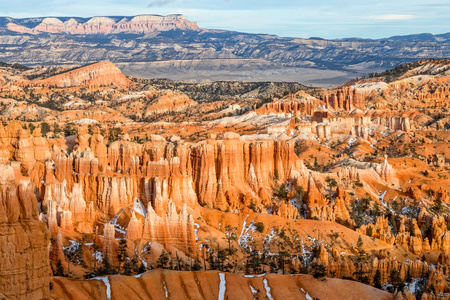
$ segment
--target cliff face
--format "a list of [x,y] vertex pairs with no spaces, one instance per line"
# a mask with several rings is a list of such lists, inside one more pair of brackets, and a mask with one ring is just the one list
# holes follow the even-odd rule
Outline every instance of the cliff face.
[[44,223],[38,220],[38,203],[34,195],[32,183],[26,182],[16,183],[13,169],[8,166],[0,165],[0,239],[1,243],[0,258],[0,294],[9,299],[41,299],[49,297],[50,272],[48,250],[50,235]]
[[336,91],[332,91],[331,93],[324,96],[322,100],[326,103],[326,108],[332,108],[336,110],[340,110],[341,109],[345,110],[350,111],[356,108],[361,110],[365,110],[364,99],[362,94],[358,93],[356,89],[343,88]]
[[94,17],[89,19],[71,18],[46,18],[34,20],[36,26],[30,27],[21,24],[21,22],[11,19],[6,26],[9,30],[20,33],[36,34],[47,33],[63,33],[76,35],[97,34],[117,34],[121,33],[134,34],[144,34],[157,31],[180,30],[200,30],[196,23],[186,20],[183,15],[169,15],[164,17],[155,15],[142,15],[130,18],[124,17],[120,18],[102,17]]

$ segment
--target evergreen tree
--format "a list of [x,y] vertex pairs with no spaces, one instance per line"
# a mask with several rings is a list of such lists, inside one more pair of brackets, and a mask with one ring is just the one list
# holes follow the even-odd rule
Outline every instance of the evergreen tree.
[[381,284],[381,274],[380,270],[377,269],[376,274],[375,272],[373,284],[375,288],[381,289],[382,285]]
[[64,270],[61,260],[58,260],[56,266],[56,270],[54,270],[53,275],[56,276],[64,277],[65,276],[64,271]]
[[136,257],[133,257],[131,260],[132,268],[134,272],[138,272],[139,268],[138,261]]
[[168,266],[169,260],[170,262],[170,258],[169,256],[165,250],[162,250],[162,252],[157,261],[157,267],[160,268],[166,269]]
[[33,123],[29,123],[28,127],[31,134],[33,133],[35,128],[36,128],[34,124]]
[[56,122],[53,126],[53,133],[56,135],[60,133],[61,131],[62,133],[62,131],[57,123]]
[[50,133],[51,129],[51,128],[49,124],[45,122],[43,122],[40,124],[41,130],[41,132],[44,137],[49,131]]
[[313,277],[317,278],[321,278],[326,276],[326,269],[324,265],[316,262],[315,262],[311,264],[311,272],[313,276]]
[[401,279],[399,270],[393,269],[390,274],[390,280],[392,284],[393,291],[398,290],[396,291],[401,292],[405,286],[405,285],[402,279]]
[[122,274],[128,276],[132,274],[132,265],[130,261],[126,261],[123,265],[123,270]]
[[141,262],[141,263],[138,270],[138,274],[141,274],[147,271],[147,270],[143,262]]
[[123,133],[122,129],[120,128],[110,128],[109,132],[108,139],[110,142],[117,141]]
[[444,207],[442,203],[442,200],[440,198],[436,198],[438,199],[435,199],[433,205],[431,209],[437,214],[442,213],[444,209]]
[[103,254],[102,267],[98,270],[99,274],[97,275],[112,275],[117,274],[117,270],[112,266],[109,260],[107,253],[108,253],[108,249],[106,249],[104,256]]
[[363,247],[363,241],[361,236],[360,235],[357,241],[356,249],[358,253],[357,257],[356,258],[358,262],[364,262],[367,260],[367,256],[365,251]]
[[124,238],[119,241],[118,250],[119,269],[119,273],[120,272],[121,264],[126,261],[128,257],[127,252],[127,243],[125,238]]

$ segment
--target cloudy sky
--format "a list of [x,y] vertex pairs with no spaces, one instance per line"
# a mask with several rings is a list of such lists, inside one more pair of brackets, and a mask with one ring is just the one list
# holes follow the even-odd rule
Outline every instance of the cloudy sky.
[[377,38],[427,32],[436,34],[450,32],[450,2],[446,0],[363,0],[355,1],[343,0],[185,0],[40,0],[0,0],[0,15],[14,17],[53,16],[73,16],[88,17],[92,16],[152,14],[166,15],[173,13],[180,13],[185,15],[189,20],[198,22],[199,26],[206,28],[213,28],[247,32],[276,34],[281,36],[337,38],[350,37]]

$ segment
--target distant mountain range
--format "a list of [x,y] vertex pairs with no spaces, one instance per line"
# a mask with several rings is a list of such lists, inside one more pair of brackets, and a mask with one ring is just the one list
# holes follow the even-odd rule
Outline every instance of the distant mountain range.
[[[391,37],[377,40],[354,38],[327,40],[319,38],[288,38],[262,34],[252,34],[220,30],[204,29],[180,15],[157,16],[152,14],[133,17],[56,18],[52,17],[44,18],[15,19],[7,17],[0,18],[0,61],[29,65],[84,64],[105,60],[115,62],[126,74],[148,77],[163,77],[188,80],[215,79],[258,80],[266,78],[270,81],[290,80],[299,82],[311,69],[317,72],[309,75],[320,81],[320,72],[331,81],[342,81],[362,74],[390,68],[396,65],[424,58],[450,58],[450,33],[438,35],[424,34]],[[223,77],[212,77],[212,70],[216,73],[221,72]],[[304,74],[296,79],[299,73]]]

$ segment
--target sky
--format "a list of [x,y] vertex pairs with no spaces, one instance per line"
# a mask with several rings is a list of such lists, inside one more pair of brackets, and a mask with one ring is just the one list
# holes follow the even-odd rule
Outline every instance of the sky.
[[0,16],[7,16],[18,18],[48,16],[76,16],[81,17],[104,16],[129,16],[143,14],[184,14],[187,19],[197,22],[200,27],[212,29],[221,29],[253,33],[265,33],[288,37],[320,37],[329,39],[350,37],[377,38],[420,33],[431,33],[436,34],[450,32],[450,0],[361,0],[357,1],[341,0],[178,0],[32,0],[0,0]]

